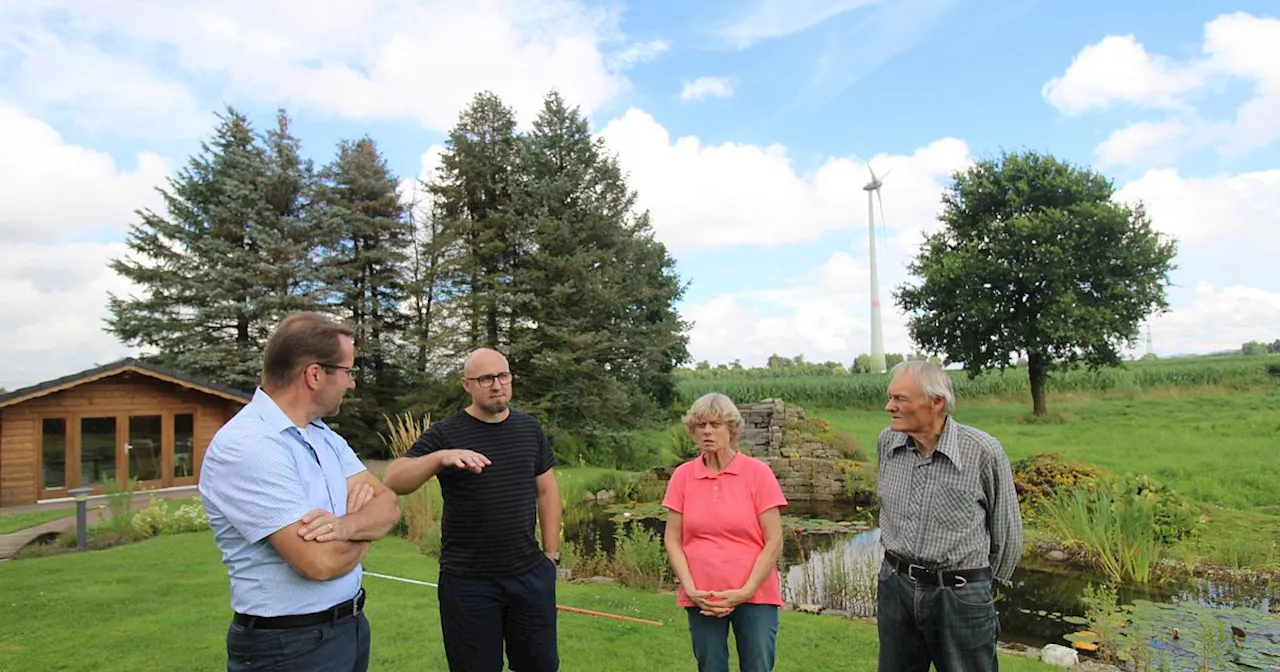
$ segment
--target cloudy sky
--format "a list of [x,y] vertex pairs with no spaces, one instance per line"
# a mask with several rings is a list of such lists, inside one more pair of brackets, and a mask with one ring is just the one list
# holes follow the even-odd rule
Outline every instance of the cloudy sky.
[[432,170],[444,134],[477,90],[493,89],[529,121],[552,86],[582,108],[623,164],[691,288],[679,309],[692,322],[691,351],[697,361],[761,363],[772,353],[848,362],[869,347],[866,163],[884,173],[884,228],[877,230],[888,351],[911,349],[902,318],[889,300],[921,238],[934,225],[941,191],[951,172],[1002,150],[1035,149],[1098,168],[1116,181],[1120,199],[1145,201],[1157,227],[1182,240],[1169,313],[1150,324],[1156,353],[1163,355],[1238,347],[1244,340],[1280,338],[1280,215],[1280,12],[1271,0],[1105,3],[1095,0],[712,0],[707,2],[534,0],[0,0],[0,320],[7,344],[0,385],[12,389],[132,354],[101,329],[107,292],[131,289],[107,268],[138,208],[159,207],[154,188],[198,150],[222,104],[236,105],[265,127],[279,105],[289,109],[308,155],[327,162],[339,140],[370,134],[404,179]]

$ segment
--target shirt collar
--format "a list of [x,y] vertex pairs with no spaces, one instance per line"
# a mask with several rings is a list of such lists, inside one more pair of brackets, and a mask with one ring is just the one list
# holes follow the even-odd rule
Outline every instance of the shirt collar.
[[[961,460],[957,434],[958,430],[956,422],[948,415],[941,433],[934,449],[938,453],[945,456],[959,469],[963,470],[963,464]],[[908,447],[915,448],[917,443],[908,435],[904,433],[898,433],[899,439],[891,448],[891,450]]]
[[[695,463],[693,468],[694,474],[694,478],[714,478],[719,474],[712,474],[706,465],[703,457],[700,455],[694,458]],[[718,473],[725,474],[738,475],[741,469],[741,465],[743,461],[739,459],[742,451],[735,451],[735,455],[725,467]]]
[[[272,431],[283,434],[291,430],[299,433],[298,428],[276,403],[261,387],[257,387],[249,406],[253,408]],[[317,419],[308,424],[323,429],[327,427],[323,422]]]

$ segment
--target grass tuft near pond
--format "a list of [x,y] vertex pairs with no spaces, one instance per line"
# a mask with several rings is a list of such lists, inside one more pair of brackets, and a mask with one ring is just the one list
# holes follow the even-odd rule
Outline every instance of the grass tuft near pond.
[[[166,536],[106,550],[0,563],[0,602],[9,616],[0,630],[0,669],[24,670],[171,671],[225,670],[225,630],[229,620],[228,583],[210,532]],[[559,636],[563,671],[647,672],[693,668],[685,617],[670,595],[609,586],[562,584],[559,588],[559,604],[664,622],[661,628],[561,612]],[[445,670],[435,589],[369,577],[365,578],[373,640],[371,670]],[[874,626],[863,622],[785,612],[780,622],[778,672],[870,671],[876,670],[876,636]],[[377,541],[364,562],[367,571],[434,583],[438,574],[437,563],[400,538]],[[1025,658],[1002,657],[1001,669],[1011,672],[1046,672],[1055,669]]]

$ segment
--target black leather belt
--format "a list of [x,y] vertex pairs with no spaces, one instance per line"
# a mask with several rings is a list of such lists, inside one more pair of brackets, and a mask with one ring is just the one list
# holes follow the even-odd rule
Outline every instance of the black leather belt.
[[952,570],[941,570],[918,564],[913,563],[893,553],[886,551],[885,559],[895,571],[913,581],[926,584],[954,588],[963,586],[970,582],[991,580],[993,576],[991,569],[987,568]]
[[234,623],[247,627],[261,629],[283,629],[308,626],[333,621],[350,616],[354,616],[362,611],[365,601],[365,592],[362,587],[356,597],[319,612],[299,615],[289,615],[269,617],[262,617],[239,613],[235,613],[233,619]]

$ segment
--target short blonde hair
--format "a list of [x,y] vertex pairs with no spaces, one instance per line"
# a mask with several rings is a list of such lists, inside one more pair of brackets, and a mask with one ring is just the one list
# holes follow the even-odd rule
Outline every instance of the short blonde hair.
[[741,435],[742,417],[737,407],[729,397],[721,393],[713,393],[703,395],[694,402],[686,413],[683,419],[684,426],[692,438],[694,434],[694,426],[702,422],[720,421],[726,424],[730,432],[730,445],[736,445]]

